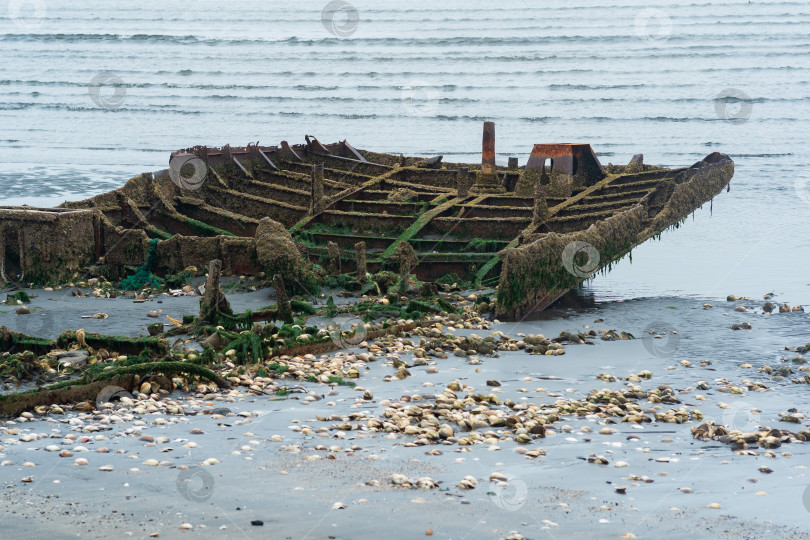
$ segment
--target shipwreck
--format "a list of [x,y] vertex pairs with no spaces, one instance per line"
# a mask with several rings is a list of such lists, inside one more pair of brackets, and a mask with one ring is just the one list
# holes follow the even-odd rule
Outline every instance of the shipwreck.
[[346,141],[326,145],[307,135],[302,145],[263,146],[257,143],[241,147],[193,147],[171,153],[169,169],[135,176],[119,189],[78,202],[67,202],[55,208],[0,207],[0,284],[65,282],[92,265],[120,279],[130,267],[150,264],[157,275],[181,271],[190,266],[204,268],[211,259],[221,259],[224,271],[242,274],[284,274],[289,279],[303,279],[309,266],[327,273],[356,275],[362,280],[370,273],[407,268],[425,283],[445,277],[498,289],[493,315],[503,320],[519,318],[534,310],[544,309],[574,287],[630,252],[634,247],[675,225],[727,187],[735,169],[731,158],[716,152],[688,167],[670,169],[646,165],[639,154],[627,166],[602,165],[589,144],[535,144],[524,166],[511,156],[506,167],[495,165],[495,124],[485,122],[481,164],[446,163],[441,156],[425,158],[358,150]]

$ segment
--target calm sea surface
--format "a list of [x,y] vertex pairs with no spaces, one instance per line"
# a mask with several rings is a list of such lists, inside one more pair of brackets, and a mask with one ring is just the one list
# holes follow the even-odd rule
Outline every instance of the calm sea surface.
[[782,300],[810,305],[810,182],[806,155],[810,148],[810,5],[804,2],[624,3],[606,8],[602,2],[535,3],[463,1],[389,3],[354,1],[324,19],[325,2],[67,2],[14,0],[0,10],[0,204],[50,205],[111,190],[139,172],[166,168],[170,151],[197,144],[298,143],[309,133],[328,143],[346,138],[357,147],[416,155],[444,154],[446,160],[479,160],[482,121],[496,121],[498,161],[517,155],[523,165],[534,142],[591,142],[603,163],[624,163],[641,151],[647,163],[684,167],[715,150],[731,155],[738,167],[730,188],[689,218],[686,225],[638,248],[609,274],[593,280],[586,290],[601,302],[675,297],[724,298],[728,294],[759,296],[772,291]]

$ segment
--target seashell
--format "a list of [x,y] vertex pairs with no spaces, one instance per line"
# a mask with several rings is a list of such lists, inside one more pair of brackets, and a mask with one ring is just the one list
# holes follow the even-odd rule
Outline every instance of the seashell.
[[540,448],[534,448],[536,449],[529,450],[524,454],[529,458],[534,458],[542,456],[545,456],[547,453],[544,449]]
[[602,465],[606,465],[609,463],[608,459],[604,456],[600,455],[592,454],[588,456],[587,461],[590,463],[594,463]]
[[468,475],[463,478],[457,485],[458,488],[465,489],[474,489],[477,484],[477,480],[472,476]]
[[114,469],[113,465],[104,465],[100,467],[99,466],[99,471],[108,472],[114,471],[112,470]]
[[416,484],[418,488],[423,489],[433,489],[438,487],[438,484],[434,480],[429,477],[422,477],[416,480]]
[[395,473],[391,475],[390,480],[394,485],[402,485],[409,484],[409,480],[407,476],[403,474]]

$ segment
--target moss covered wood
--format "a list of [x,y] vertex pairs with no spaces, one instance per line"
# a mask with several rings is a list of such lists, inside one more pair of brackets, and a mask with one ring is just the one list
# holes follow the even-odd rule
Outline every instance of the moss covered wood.
[[[543,308],[568,290],[628,253],[634,247],[670,226],[677,225],[681,219],[712,198],[727,185],[733,173],[733,162],[723,162],[691,169],[668,180],[673,184],[671,195],[665,202],[656,199],[654,191],[631,208],[594,223],[586,230],[559,235],[554,233],[544,234],[530,244],[509,248],[501,252],[503,262],[499,284],[496,317],[514,319],[537,307]],[[566,246],[576,242],[591,246],[599,255],[595,267],[584,274],[571,269],[579,262],[564,259]]]

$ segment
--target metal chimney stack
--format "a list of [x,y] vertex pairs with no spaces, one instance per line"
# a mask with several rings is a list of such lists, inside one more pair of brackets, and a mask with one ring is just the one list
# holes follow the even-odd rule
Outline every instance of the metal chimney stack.
[[495,126],[494,122],[484,122],[483,132],[482,155],[482,174],[494,174],[496,169],[495,156]]

